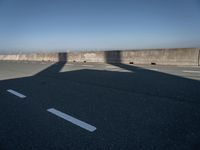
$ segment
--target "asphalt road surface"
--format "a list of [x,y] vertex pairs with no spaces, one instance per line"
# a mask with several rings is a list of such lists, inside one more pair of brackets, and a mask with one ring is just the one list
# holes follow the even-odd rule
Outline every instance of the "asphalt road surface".
[[200,67],[175,66],[141,65],[110,64],[96,63],[72,63],[60,62],[56,63],[44,62],[6,62],[0,61],[0,150],[7,150],[79,150],[83,149],[92,150],[164,150],[200,150]]

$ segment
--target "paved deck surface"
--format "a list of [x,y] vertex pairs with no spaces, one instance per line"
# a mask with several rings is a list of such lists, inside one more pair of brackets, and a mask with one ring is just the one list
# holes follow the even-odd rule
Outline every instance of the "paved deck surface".
[[25,150],[30,149],[45,150],[43,149],[53,150],[57,149],[61,150],[72,149],[76,150],[81,149],[94,150],[125,150],[129,149],[134,150],[195,150],[200,149],[200,67],[177,66],[137,65],[90,63],[71,63],[21,62],[0,62],[0,63],[0,149],[5,150]]

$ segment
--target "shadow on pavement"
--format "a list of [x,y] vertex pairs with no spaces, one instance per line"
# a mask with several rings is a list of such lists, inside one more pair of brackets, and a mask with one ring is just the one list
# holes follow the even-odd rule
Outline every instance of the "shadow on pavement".
[[37,76],[46,75],[58,74],[59,72],[64,66],[67,62],[67,53],[58,53],[58,62],[52,65],[44,70],[43,70],[35,75],[37,78]]
[[[31,77],[0,81],[0,85],[2,90],[12,89],[23,93],[28,97],[24,100],[19,100],[14,96],[7,94],[6,92],[2,94],[0,105],[1,109],[0,120],[1,118],[0,129],[0,148],[7,149],[36,149],[136,149],[140,150],[142,149],[155,150],[164,149],[168,150],[193,149],[199,149],[200,133],[200,99],[200,82],[163,73],[148,70],[120,63],[121,61],[119,53],[112,54],[108,52],[105,54],[108,63],[132,72],[125,72],[105,71],[84,69],[75,71],[59,72],[67,62],[67,53],[59,54],[59,61],[51,66]],[[53,107],[89,123],[96,126],[97,130],[92,134],[80,128],[47,113],[46,109]],[[113,59],[109,58],[114,55]],[[117,61],[119,63],[112,63]]]

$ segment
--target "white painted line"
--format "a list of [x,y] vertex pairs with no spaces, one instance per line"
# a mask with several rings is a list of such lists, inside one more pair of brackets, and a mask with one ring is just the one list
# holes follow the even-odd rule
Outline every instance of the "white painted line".
[[26,96],[11,89],[10,89],[6,91],[13,94],[14,94],[14,95],[19,97],[22,98],[26,98]]
[[118,68],[114,68],[112,69],[107,70],[109,71],[122,72],[132,72],[132,71]]
[[74,64],[69,64],[67,63],[64,65],[68,66],[72,66]]
[[116,71],[120,71],[124,69],[118,68],[113,68],[109,69],[109,70],[113,71],[111,70]]
[[46,64],[48,63],[42,62],[39,64]]
[[88,67],[93,67],[93,65],[83,65],[81,66]]
[[149,69],[147,70],[158,71],[158,69],[157,69]]
[[129,73],[133,71],[127,70],[119,70],[119,72],[129,72]]
[[188,73],[200,73],[200,71],[195,71],[187,70],[183,70],[183,72]]
[[47,109],[47,111],[53,114],[66,120],[80,127],[85,129],[86,130],[91,131],[89,132],[94,132],[97,128],[80,120],[77,119],[69,115],[57,110],[53,108],[49,108],[51,109]]
[[115,69],[119,69],[119,67],[111,66],[106,66],[106,68]]

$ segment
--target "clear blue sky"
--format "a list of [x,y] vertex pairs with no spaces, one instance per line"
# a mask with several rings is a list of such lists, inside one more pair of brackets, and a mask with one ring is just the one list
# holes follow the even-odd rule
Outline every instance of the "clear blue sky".
[[109,49],[123,49],[158,48],[183,47],[200,47],[200,0],[0,0],[0,49],[13,49],[36,50],[58,50]]

